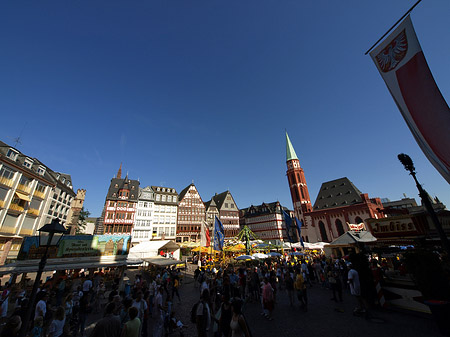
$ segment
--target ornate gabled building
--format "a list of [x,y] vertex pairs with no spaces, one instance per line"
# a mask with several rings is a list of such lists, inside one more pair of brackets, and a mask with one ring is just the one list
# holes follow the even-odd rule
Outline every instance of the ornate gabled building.
[[296,154],[288,135],[286,134],[286,152],[287,174],[289,186],[294,207],[295,215],[303,221],[302,234],[303,240],[307,242],[315,242],[319,241],[328,242],[332,241],[349,230],[347,223],[360,223],[372,218],[378,218],[384,216],[382,211],[383,207],[380,198],[369,198],[367,194],[358,190],[348,178],[342,178],[323,183],[313,207],[311,203],[303,169],[301,168]]
[[239,210],[229,190],[216,195],[213,198],[219,212],[219,218],[223,224],[226,238],[234,237],[238,234],[240,229],[239,222]]
[[178,215],[178,219],[176,239],[177,242],[198,241],[200,240],[200,233],[202,224],[206,219],[205,206],[193,182],[179,193]]
[[121,166],[116,177],[111,180],[104,207],[103,232],[98,234],[131,234],[133,229],[139,194],[139,181],[135,180],[130,180],[127,175],[123,180],[121,177]]
[[152,239],[157,240],[176,240],[177,216],[178,194],[174,188],[158,186],[151,186],[155,196],[152,232]]
[[247,225],[250,229],[260,240],[271,241],[276,244],[280,244],[281,242],[288,241],[286,232],[284,219],[282,209],[292,216],[294,212],[289,210],[285,207],[284,207],[278,202],[266,203],[257,206],[253,206],[239,210],[240,218],[240,222],[241,226]]
[[213,197],[212,199],[204,203],[205,204],[206,222],[208,225],[208,227],[211,232],[212,233],[215,222],[215,217],[219,217],[219,211]]

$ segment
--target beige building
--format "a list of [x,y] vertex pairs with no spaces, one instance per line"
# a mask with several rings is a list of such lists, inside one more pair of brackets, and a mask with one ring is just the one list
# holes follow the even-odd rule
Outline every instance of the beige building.
[[73,189],[70,175],[54,172],[36,158],[29,157],[18,150],[0,141],[0,265],[9,260],[14,260],[18,253],[23,237],[35,234],[37,229],[57,218],[65,225],[67,221],[72,202],[76,195]]

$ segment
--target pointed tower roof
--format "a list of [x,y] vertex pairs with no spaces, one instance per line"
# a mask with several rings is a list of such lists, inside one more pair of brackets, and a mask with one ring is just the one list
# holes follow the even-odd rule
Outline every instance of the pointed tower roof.
[[297,159],[298,161],[298,158],[293,147],[288,135],[287,131],[286,133],[286,161],[293,160],[293,159]]
[[117,179],[121,179],[122,169],[122,163],[121,163],[116,177]]

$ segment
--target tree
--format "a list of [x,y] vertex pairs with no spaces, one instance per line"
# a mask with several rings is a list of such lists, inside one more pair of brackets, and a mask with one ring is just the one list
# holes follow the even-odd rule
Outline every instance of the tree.
[[77,223],[76,232],[76,234],[84,234],[86,227],[86,219],[89,217],[90,213],[89,211],[84,209],[84,205],[80,211]]

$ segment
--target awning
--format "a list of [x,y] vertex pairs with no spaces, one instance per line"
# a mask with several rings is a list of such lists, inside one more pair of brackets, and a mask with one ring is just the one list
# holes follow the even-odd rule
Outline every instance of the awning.
[[185,262],[180,260],[176,260],[168,258],[157,257],[153,257],[151,258],[143,258],[144,261],[149,263],[150,264],[155,265],[161,267],[172,266],[170,265],[184,264]]
[[16,191],[15,193],[19,199],[20,198],[22,200],[30,202],[31,200],[29,196],[27,195]]
[[[99,268],[112,267],[127,265],[127,261],[125,259],[117,261],[112,260],[110,261],[89,261],[83,262],[83,259],[78,259],[79,263],[75,262],[65,263],[54,263],[50,260],[45,266],[44,271],[64,270],[77,269]],[[7,274],[17,274],[24,273],[37,272],[39,267],[38,263],[34,264],[26,265],[20,264],[16,263],[0,266],[0,276]]]

